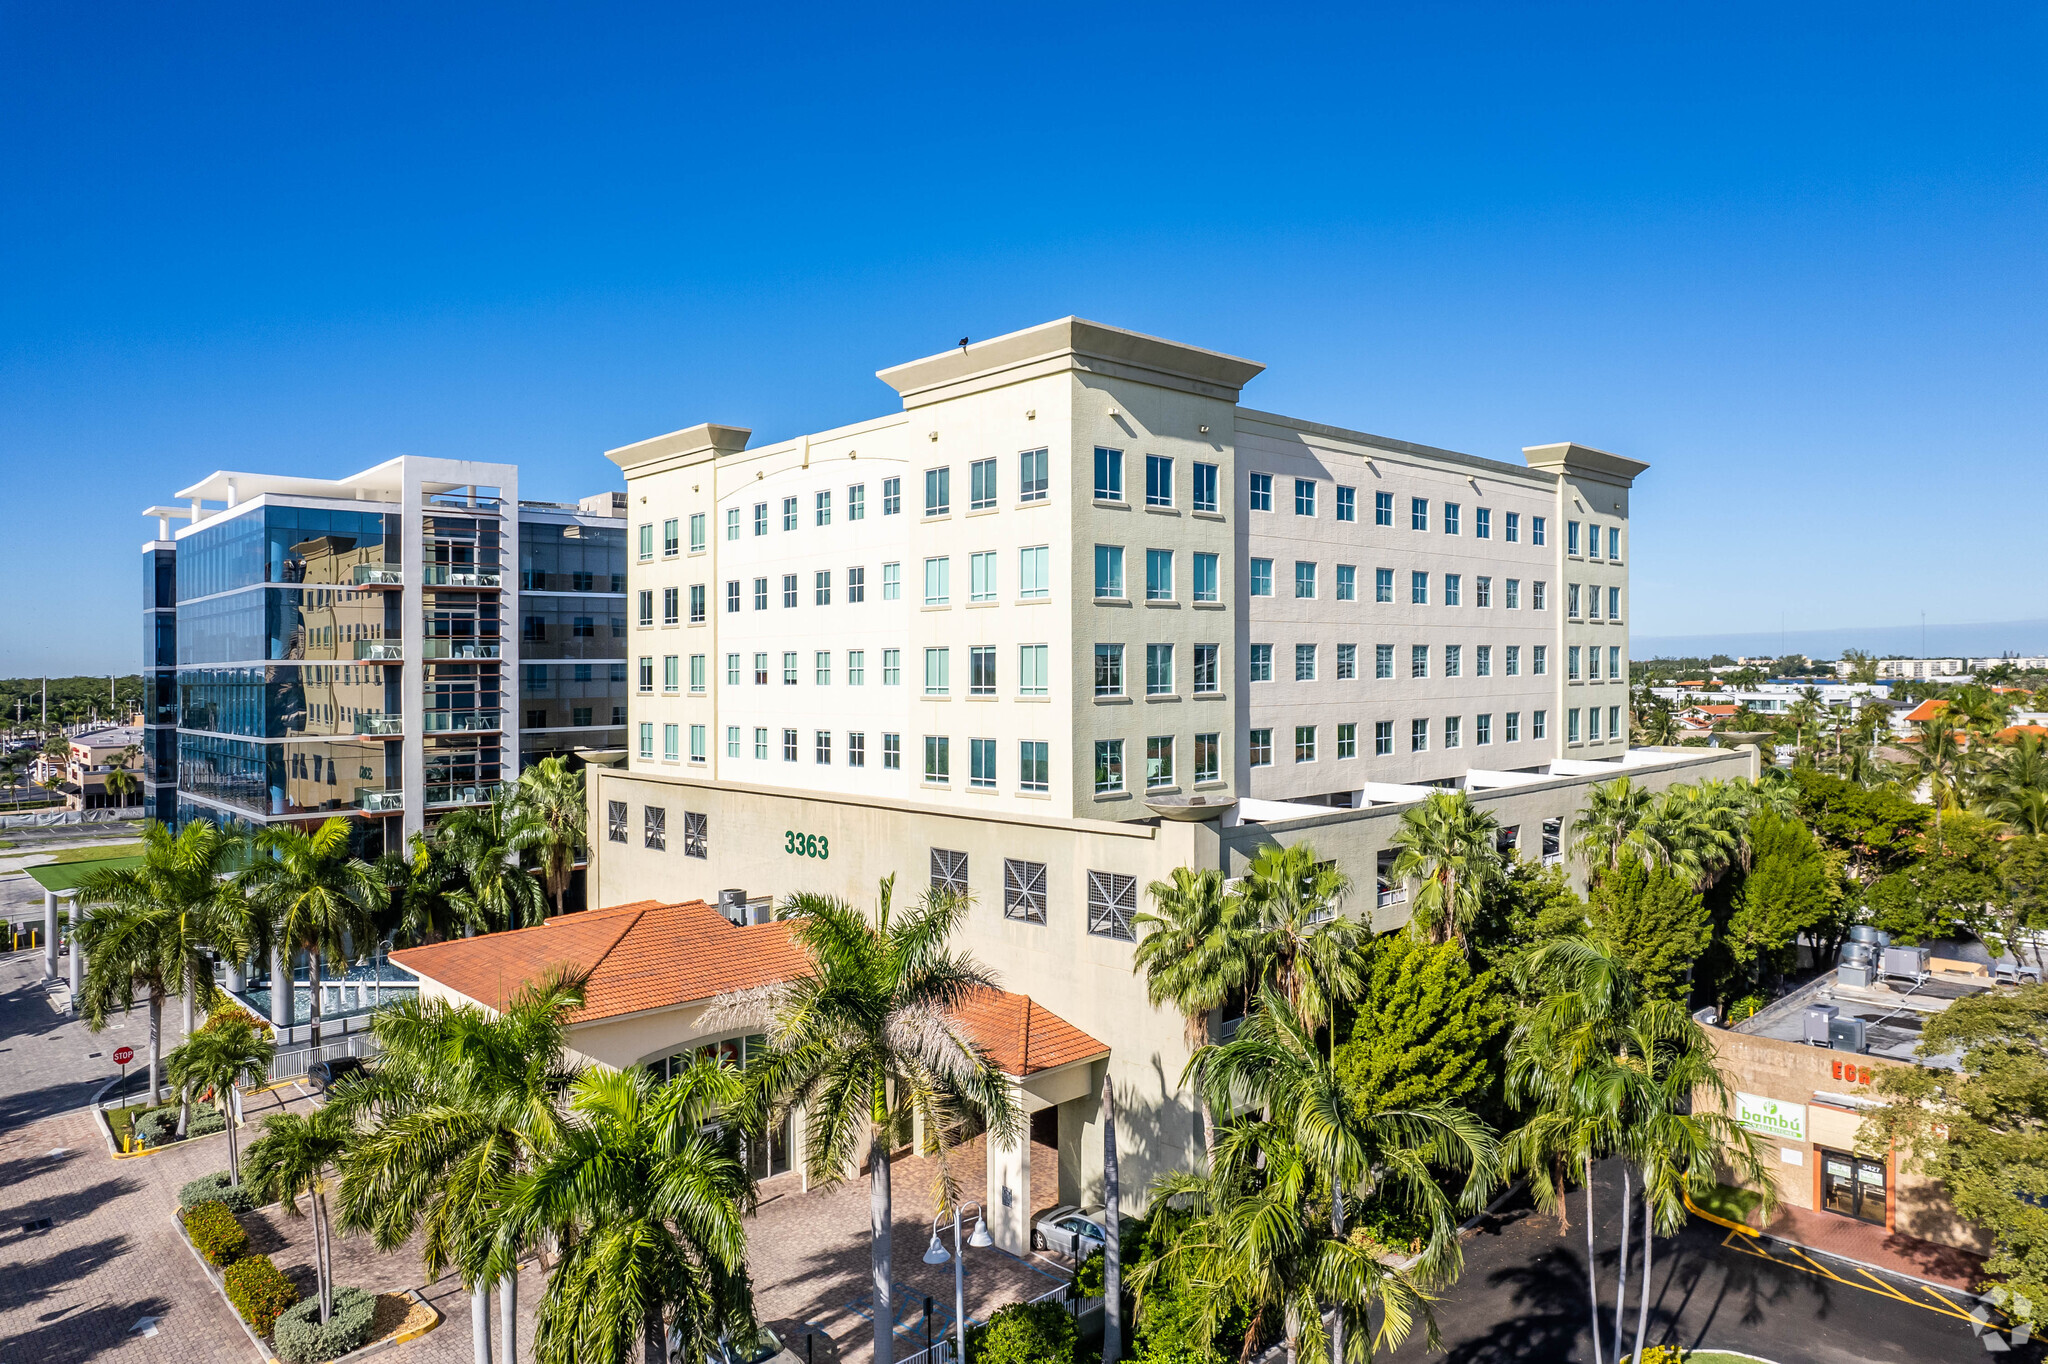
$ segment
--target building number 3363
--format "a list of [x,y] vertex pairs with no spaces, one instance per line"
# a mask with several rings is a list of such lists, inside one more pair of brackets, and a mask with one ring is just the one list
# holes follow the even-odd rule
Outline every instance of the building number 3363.
[[826,836],[785,831],[785,850],[788,854],[822,860],[829,859],[829,840]]

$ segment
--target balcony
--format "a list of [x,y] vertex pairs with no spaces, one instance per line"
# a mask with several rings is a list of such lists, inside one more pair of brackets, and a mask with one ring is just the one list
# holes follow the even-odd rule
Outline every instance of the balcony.
[[464,711],[428,710],[423,713],[423,730],[428,733],[497,731],[502,727],[502,710],[470,710]]
[[497,659],[500,655],[500,645],[495,642],[481,642],[469,640],[439,640],[431,639],[425,642],[424,658],[431,660],[444,659]]
[[473,782],[429,785],[425,789],[425,800],[428,807],[481,804],[489,803],[503,787],[504,783]]
[[374,640],[372,641],[356,641],[355,646],[355,659],[360,662],[401,662],[403,657],[402,641],[388,640]]
[[1546,867],[1560,865],[1565,861],[1561,852],[1552,850],[1545,850],[1541,856],[1541,864]]
[[354,585],[358,587],[403,587],[402,570],[394,567],[379,567],[371,565],[357,565],[354,571]]
[[403,716],[396,714],[378,712],[357,714],[354,721],[354,731],[358,736],[377,737],[397,737],[403,733]]
[[1388,908],[1406,903],[1408,898],[1406,886],[1383,886],[1377,890],[1377,908]]
[[423,498],[424,506],[436,510],[453,510],[468,513],[496,514],[501,506],[501,498],[489,495],[474,495],[458,490],[428,493]]
[[457,587],[495,589],[502,586],[502,571],[494,569],[462,569],[441,565],[428,565],[423,570],[423,585],[431,587]]
[[396,813],[403,810],[403,791],[359,788],[356,792],[356,805],[363,813],[373,815]]

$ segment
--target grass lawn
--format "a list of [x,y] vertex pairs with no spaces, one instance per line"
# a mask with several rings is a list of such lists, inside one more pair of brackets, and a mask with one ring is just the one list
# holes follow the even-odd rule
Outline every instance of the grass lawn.
[[136,855],[141,845],[139,840],[116,844],[103,844],[64,848],[54,851],[54,863],[44,865],[54,865],[77,862],[99,861]]
[[1695,1195],[1692,1202],[1701,1209],[1730,1221],[1752,1226],[1751,1216],[1762,1198],[1757,1191],[1739,1190],[1724,1184],[1718,1184],[1705,1195]]
[[[47,891],[63,891],[75,887],[90,873],[103,869],[124,869],[142,866],[144,860],[140,853],[130,851],[137,846],[130,844],[66,850],[59,861],[27,868],[27,874]],[[79,854],[96,853],[93,859],[80,860]]]
[[132,1135],[134,1119],[151,1110],[152,1105],[145,1102],[121,1108],[105,1110],[105,1114],[112,1128],[117,1150],[125,1150]]

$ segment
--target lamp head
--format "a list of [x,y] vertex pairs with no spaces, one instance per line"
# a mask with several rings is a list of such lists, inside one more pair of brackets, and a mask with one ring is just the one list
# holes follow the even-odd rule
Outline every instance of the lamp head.
[[929,1265],[939,1265],[947,1263],[951,1258],[950,1254],[941,1243],[935,1231],[931,1237],[929,1247],[922,1257],[922,1261]]
[[986,1226],[985,1218],[978,1215],[973,1231],[969,1237],[968,1244],[973,1247],[980,1248],[987,1248],[993,1244],[991,1236]]

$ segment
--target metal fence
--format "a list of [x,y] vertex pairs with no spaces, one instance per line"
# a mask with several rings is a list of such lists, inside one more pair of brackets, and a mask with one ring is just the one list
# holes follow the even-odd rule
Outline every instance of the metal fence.
[[[1101,1313],[1104,1300],[1100,1297],[1078,1298],[1070,1296],[1070,1285],[1064,1284],[1036,1297],[1024,1300],[1027,1305],[1051,1301],[1058,1301],[1079,1324],[1087,1318]],[[897,1364],[956,1364],[957,1352],[954,1339],[950,1337],[934,1343],[930,1349],[897,1359]],[[982,1323],[969,1318],[970,1330]]]
[[359,1031],[331,1041],[324,1041],[319,1047],[307,1046],[279,1050],[274,1056],[269,1071],[270,1082],[275,1083],[307,1074],[312,1064],[346,1057],[365,1058],[376,1054],[378,1046],[373,1034]]

